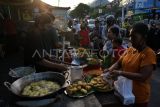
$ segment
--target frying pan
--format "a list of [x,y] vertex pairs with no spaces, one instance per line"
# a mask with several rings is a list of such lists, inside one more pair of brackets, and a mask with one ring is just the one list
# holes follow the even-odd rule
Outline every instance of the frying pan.
[[[61,86],[62,89],[63,87],[66,79],[65,78],[62,74],[55,72],[42,72],[40,73],[36,73],[29,75],[23,77],[18,79],[12,83],[12,84],[8,82],[4,82],[4,84],[8,89],[10,91],[15,95],[23,98],[31,99],[42,98],[43,100],[44,96],[46,98],[47,96],[54,95],[60,90],[62,90],[60,89],[55,92],[53,92],[49,94],[42,96],[25,96],[21,94],[25,86],[29,85],[30,83],[42,80],[47,80],[51,81],[56,82]],[[67,71],[66,73],[68,73]]]

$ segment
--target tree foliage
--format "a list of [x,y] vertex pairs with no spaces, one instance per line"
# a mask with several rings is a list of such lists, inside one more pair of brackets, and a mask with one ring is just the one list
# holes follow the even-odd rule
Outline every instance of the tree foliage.
[[83,18],[87,15],[89,14],[90,10],[90,6],[89,6],[86,4],[80,3],[75,9],[70,12],[70,16],[74,18],[78,18],[77,17],[81,19],[82,18]]
[[[116,16],[114,17],[118,17],[121,16],[121,7],[119,7],[119,4],[116,4],[110,3],[110,7],[109,7],[106,5],[99,6],[91,8],[91,7],[86,4],[80,3],[75,9],[70,12],[70,16],[73,18],[78,18],[82,19],[83,18],[87,15],[89,15],[93,18],[99,17],[99,16],[107,14],[112,14]],[[102,9],[102,13],[101,14],[97,11],[100,9]]]

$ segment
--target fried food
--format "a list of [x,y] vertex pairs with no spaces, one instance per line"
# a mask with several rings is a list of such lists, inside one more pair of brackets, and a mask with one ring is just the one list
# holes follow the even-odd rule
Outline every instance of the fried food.
[[90,82],[90,85],[95,88],[98,90],[96,91],[102,91],[106,92],[112,90],[113,88],[109,83],[104,80],[103,79],[101,76],[96,76],[98,77],[94,77]]
[[80,95],[84,95],[91,91],[92,88],[89,83],[87,83],[83,81],[76,81],[78,82],[74,83],[66,88],[67,93],[70,95],[78,95],[76,94]]
[[80,90],[80,91],[85,94],[87,94],[87,90],[83,89]]
[[42,80],[41,81],[35,82],[30,83],[29,85],[25,86],[22,92],[22,96],[23,95],[32,97],[37,96],[35,97],[39,96],[43,96],[54,92],[60,89],[60,85],[58,83],[50,81]]

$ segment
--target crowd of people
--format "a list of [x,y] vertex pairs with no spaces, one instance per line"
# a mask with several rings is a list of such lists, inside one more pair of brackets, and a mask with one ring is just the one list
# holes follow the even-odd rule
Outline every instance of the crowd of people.
[[[108,15],[105,20],[103,20],[95,19],[95,27],[93,28],[89,28],[88,22],[86,19],[82,21],[79,21],[76,19],[72,21],[70,21],[70,27],[72,30],[73,31],[76,44],[74,45],[79,46],[86,48],[94,49],[99,51],[101,50],[104,52],[102,53],[107,53],[107,56],[116,57],[116,55],[114,55],[115,51],[119,51],[122,53],[126,49],[131,46],[130,37],[130,29],[132,28],[133,24],[129,22],[132,19],[126,18],[122,24],[117,23],[117,22],[116,18],[112,15]],[[147,45],[149,45],[157,54],[159,51],[160,47],[159,43],[160,39],[159,33],[160,35],[160,22],[157,14],[155,20],[149,20],[148,23],[146,23],[149,29],[148,32]],[[117,44],[120,46],[115,47],[115,41],[117,46]],[[145,22],[143,21],[139,21],[143,23]],[[116,59],[118,58],[114,58],[112,59]]]
[[[150,81],[152,73],[156,68],[156,57],[158,58],[155,53],[159,52],[160,46],[159,42],[160,40],[160,21],[156,18],[156,23],[152,23],[148,25],[141,22],[136,23],[133,25],[131,25],[126,18],[122,26],[117,24],[114,16],[109,14],[106,19],[105,23],[97,19],[95,21],[95,26],[92,30],[88,26],[87,20],[80,22],[78,20],[74,20],[73,25],[71,21],[69,24],[69,28],[71,28],[73,33],[74,33],[75,47],[81,47],[89,49],[92,49],[96,51],[99,58],[103,58],[104,63],[103,67],[105,72],[109,72],[113,75],[119,76],[123,76],[133,80],[133,92],[135,96],[135,103],[132,107],[147,107],[148,105],[150,94]],[[52,14],[48,13],[42,13],[35,19],[35,23],[32,29],[28,33],[27,37],[25,41],[24,53],[25,57],[24,58],[26,66],[34,65],[38,71],[46,71],[50,70],[55,71],[62,72],[67,70],[67,67],[65,65],[54,62],[53,57],[46,53],[50,53],[51,50],[60,48],[63,46],[58,42],[58,38],[56,30],[53,26],[53,23],[55,18]],[[5,31],[14,34],[10,35],[6,33],[3,33],[10,37],[9,38],[13,40],[10,36],[12,36],[16,33],[13,31]],[[5,23],[4,29],[8,27]],[[102,51],[102,54],[98,53]],[[43,53],[45,49],[45,54]],[[2,36],[2,30],[1,33]]]
[[[103,51],[103,55],[107,55],[104,60],[108,60],[104,64],[104,72],[110,72],[110,74],[117,76],[123,76],[133,81],[133,93],[135,96],[135,104],[128,106],[135,107],[148,107],[148,106],[150,95],[151,88],[150,85],[151,76],[153,72],[156,68],[156,64],[159,63],[159,60],[157,52],[159,52],[160,47],[159,43],[160,39],[159,33],[160,29],[159,24],[160,24],[160,20],[156,19],[156,23],[148,24],[146,24],[142,22],[138,22],[132,25],[128,22],[128,19],[125,19],[124,24],[123,22],[122,26],[116,24],[116,21],[113,15],[106,17],[106,25],[101,25],[101,24],[97,19],[95,22],[95,28],[89,33],[88,34],[89,29],[87,26],[85,27],[87,34],[86,32],[85,36],[81,33],[77,34],[75,38],[82,37],[80,40],[86,39],[88,40],[87,45],[81,45],[79,46],[86,48],[86,46],[89,48],[96,49],[98,50],[98,53],[101,49]],[[84,22],[81,22],[83,23],[78,26],[82,26]],[[85,29],[83,28],[84,29],[79,29],[79,33],[80,31]],[[93,42],[93,45],[89,44]],[[126,39],[127,37],[127,42],[125,41]],[[75,28],[73,27],[73,29],[77,29]]]

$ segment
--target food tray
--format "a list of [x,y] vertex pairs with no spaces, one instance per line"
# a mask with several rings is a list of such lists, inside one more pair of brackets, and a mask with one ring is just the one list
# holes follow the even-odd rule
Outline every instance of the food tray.
[[72,95],[68,94],[66,90],[64,91],[65,95],[66,95],[73,98],[82,98],[87,96],[93,93],[95,92],[93,90],[87,93],[88,94],[80,95]]

